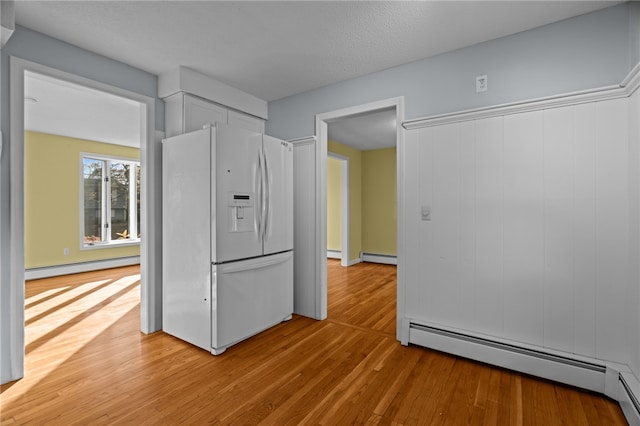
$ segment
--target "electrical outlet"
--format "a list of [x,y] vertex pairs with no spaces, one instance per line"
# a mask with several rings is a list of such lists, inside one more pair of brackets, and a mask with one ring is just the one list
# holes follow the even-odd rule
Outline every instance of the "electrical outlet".
[[64,256],[69,256],[70,252],[69,248],[64,248],[63,251]]
[[476,91],[477,93],[482,92],[484,92],[488,90],[488,80],[487,75],[476,76]]

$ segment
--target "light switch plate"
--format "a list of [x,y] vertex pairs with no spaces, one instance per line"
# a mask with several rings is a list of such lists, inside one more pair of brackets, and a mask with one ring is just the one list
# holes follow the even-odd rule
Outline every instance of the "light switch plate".
[[431,210],[430,206],[422,206],[421,209],[421,220],[424,221],[430,221],[431,219]]

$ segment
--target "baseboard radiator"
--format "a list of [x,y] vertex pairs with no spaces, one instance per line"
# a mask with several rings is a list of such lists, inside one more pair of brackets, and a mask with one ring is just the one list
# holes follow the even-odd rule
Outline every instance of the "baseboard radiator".
[[629,374],[628,381],[623,373],[618,373],[618,379],[620,386],[619,394],[616,399],[617,399],[624,414],[626,419],[630,425],[640,425],[640,402],[637,396],[640,396],[640,383],[633,375]]
[[558,353],[554,353],[474,335],[454,330],[449,330],[437,326],[408,322],[404,322],[403,344],[413,344],[539,377],[604,394],[618,401],[629,424],[640,426],[640,403],[637,396],[640,396],[640,382],[627,366],[587,359],[580,359]]
[[411,343],[513,370],[568,384],[597,392],[604,393],[606,369],[605,365],[575,359],[510,344],[434,327],[410,323],[409,330],[409,343]]
[[363,252],[361,256],[363,262],[367,262],[376,263],[386,264],[397,265],[397,256],[384,254],[369,253]]

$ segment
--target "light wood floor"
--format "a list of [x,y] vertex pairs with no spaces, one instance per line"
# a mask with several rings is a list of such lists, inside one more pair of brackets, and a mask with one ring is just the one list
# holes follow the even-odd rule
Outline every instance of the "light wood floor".
[[604,397],[421,348],[401,346],[395,339],[395,266],[363,264],[344,269],[337,262],[329,261],[329,320],[320,322],[299,316],[231,348],[218,358],[161,332],[146,336],[139,332],[139,269],[134,267],[27,282],[26,295],[26,378],[1,387],[1,424],[71,425],[76,424],[194,424],[349,425],[353,424],[478,425],[619,425],[626,424],[617,404]]

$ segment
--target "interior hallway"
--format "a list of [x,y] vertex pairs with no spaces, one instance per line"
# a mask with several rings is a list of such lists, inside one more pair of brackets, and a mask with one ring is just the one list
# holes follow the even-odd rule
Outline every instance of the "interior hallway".
[[329,260],[329,320],[320,322],[298,316],[233,347],[218,358],[161,332],[146,336],[139,331],[139,267],[131,267],[31,281],[26,285],[26,376],[22,380],[1,386],[1,424],[205,424],[344,424],[541,425],[564,424],[619,425],[627,424],[616,402],[594,394],[417,347],[402,347],[395,339],[396,267],[364,263],[343,269],[337,261]]

